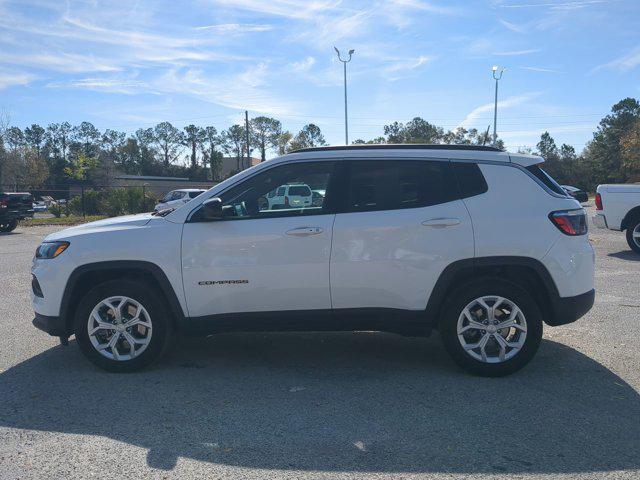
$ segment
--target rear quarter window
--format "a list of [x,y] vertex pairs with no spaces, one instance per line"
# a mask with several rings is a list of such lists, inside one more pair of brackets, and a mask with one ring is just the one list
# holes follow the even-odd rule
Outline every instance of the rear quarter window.
[[548,188],[555,193],[562,196],[568,196],[567,192],[546,172],[538,165],[531,165],[525,168],[532,174]]
[[452,163],[460,192],[460,198],[467,198],[482,194],[488,191],[488,186],[486,180],[479,167],[476,163],[466,162],[455,162]]

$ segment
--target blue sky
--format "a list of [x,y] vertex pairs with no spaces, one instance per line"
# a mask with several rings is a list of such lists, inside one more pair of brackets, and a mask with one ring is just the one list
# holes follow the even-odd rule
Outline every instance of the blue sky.
[[349,67],[350,139],[381,136],[382,126],[395,120],[405,122],[418,115],[449,130],[459,125],[484,129],[492,122],[493,82],[490,69],[494,63],[508,68],[500,84],[499,132],[510,148],[535,144],[545,129],[560,143],[566,142],[581,150],[599,121],[615,102],[627,96],[640,97],[640,0],[499,0],[457,1],[398,0],[385,1],[293,0],[201,0],[185,2],[155,0],[127,1],[66,1],[24,0],[0,2],[0,108],[10,115],[11,123],[23,127],[32,123],[92,121],[100,129],[113,128],[129,132],[167,120],[180,127],[190,123],[212,125],[220,130],[241,119],[244,111],[277,117],[294,133],[309,121],[318,124],[331,144],[343,143],[342,71],[332,47],[357,50]]

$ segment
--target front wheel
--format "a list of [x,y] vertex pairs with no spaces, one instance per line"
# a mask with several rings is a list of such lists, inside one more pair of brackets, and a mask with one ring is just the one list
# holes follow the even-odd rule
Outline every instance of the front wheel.
[[640,254],[640,218],[635,218],[631,223],[631,225],[627,228],[626,233],[626,237],[629,247],[635,252]]
[[88,292],[82,300],[76,312],[75,325],[75,333],[78,345],[85,356],[96,365],[106,370],[114,372],[127,372],[139,370],[159,358],[168,347],[172,338],[171,322],[164,304],[153,289],[134,281],[124,280],[115,280],[98,285]]
[[524,367],[532,358],[538,349],[542,335],[542,319],[540,311],[535,301],[526,291],[517,285],[498,279],[489,278],[466,284],[454,292],[449,298],[440,322],[440,331],[445,347],[455,362],[464,369],[477,375],[493,377],[508,375]]

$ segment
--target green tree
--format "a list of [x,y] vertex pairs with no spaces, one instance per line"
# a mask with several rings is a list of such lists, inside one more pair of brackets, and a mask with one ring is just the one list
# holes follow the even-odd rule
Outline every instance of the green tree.
[[294,136],[288,131],[283,131],[276,140],[277,145],[276,147],[278,155],[282,155],[286,154],[289,150],[290,144]]
[[262,163],[266,160],[266,151],[270,148],[277,148],[279,138],[282,133],[282,126],[279,120],[273,118],[262,116],[251,119],[250,125],[252,130],[255,146],[260,150]]
[[65,174],[71,179],[81,181],[86,181],[92,172],[98,167],[99,163],[97,159],[93,157],[88,157],[81,153],[75,158],[74,158],[69,166],[65,168]]
[[99,153],[101,136],[100,131],[91,123],[86,121],[73,128],[71,134],[74,145],[73,146],[76,155],[82,154],[87,157],[97,157]]
[[205,165],[208,164],[211,172],[211,178],[215,181],[221,180],[221,169],[223,158],[223,153],[217,149],[224,143],[223,135],[219,135],[216,128],[212,126],[208,126],[203,129],[203,140],[201,143],[202,152]]
[[399,122],[395,122],[389,125],[385,125],[383,129],[387,143],[393,144],[404,143],[420,143],[431,144],[440,143],[444,136],[443,128],[431,124],[420,117],[416,117],[405,125]]
[[327,143],[324,138],[320,129],[316,124],[307,124],[302,129],[292,140],[290,144],[290,150],[296,150],[304,148],[311,148],[326,145]]
[[192,124],[185,127],[184,128],[185,133],[182,135],[183,144],[191,150],[190,159],[191,169],[194,170],[197,168],[197,152],[200,148],[205,137],[205,133],[203,129]]
[[599,183],[620,183],[629,180],[629,172],[624,168],[622,163],[621,140],[633,129],[634,125],[640,118],[640,103],[635,98],[625,98],[613,106],[610,114],[604,117],[600,122],[597,131],[593,134],[593,139],[587,146],[583,154],[590,176],[590,182],[592,188]]
[[162,161],[165,167],[169,167],[170,164],[176,160],[184,142],[182,133],[169,122],[161,122],[153,128],[154,141],[160,150],[162,157]]
[[223,147],[226,152],[235,156],[237,163],[237,172],[242,171],[242,162],[243,154],[246,142],[245,128],[239,125],[233,125],[223,133]]
[[640,181],[640,119],[635,121],[635,122],[631,128],[621,139],[620,148],[621,146],[622,167],[624,174],[630,181],[635,182]]
[[33,124],[31,126],[26,128],[24,132],[24,139],[26,143],[36,154],[39,157],[41,153],[41,150],[45,140],[45,129],[40,126],[41,125]]

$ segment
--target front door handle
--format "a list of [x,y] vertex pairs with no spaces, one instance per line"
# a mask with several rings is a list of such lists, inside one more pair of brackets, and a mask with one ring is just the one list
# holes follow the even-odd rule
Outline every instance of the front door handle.
[[443,228],[460,224],[460,219],[456,218],[436,218],[427,220],[421,222],[423,226],[426,226],[436,228]]
[[302,237],[306,237],[321,234],[324,230],[320,227],[300,227],[296,228],[286,231],[285,233],[290,236]]

